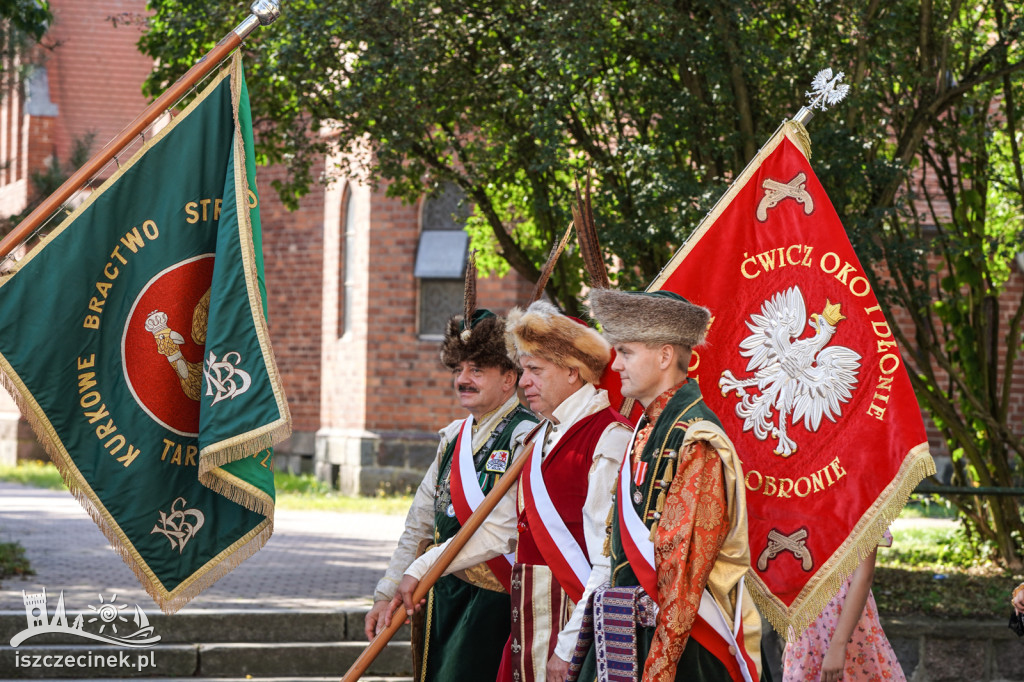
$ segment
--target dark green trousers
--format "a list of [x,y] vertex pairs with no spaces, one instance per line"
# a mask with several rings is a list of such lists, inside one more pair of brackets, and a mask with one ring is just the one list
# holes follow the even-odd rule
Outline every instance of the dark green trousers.
[[440,579],[431,591],[426,615],[423,678],[424,682],[478,682],[496,678],[504,647],[510,634],[511,608],[509,595],[473,586],[454,576],[445,576]]

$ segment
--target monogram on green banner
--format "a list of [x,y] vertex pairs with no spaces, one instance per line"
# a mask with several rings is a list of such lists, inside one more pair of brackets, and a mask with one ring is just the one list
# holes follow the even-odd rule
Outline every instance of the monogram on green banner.
[[251,118],[240,58],[237,54],[192,103],[19,262],[15,272],[0,282],[0,363],[6,384],[73,492],[164,611],[173,613],[267,542],[273,528],[274,490],[270,448],[290,434],[290,418],[267,329]]

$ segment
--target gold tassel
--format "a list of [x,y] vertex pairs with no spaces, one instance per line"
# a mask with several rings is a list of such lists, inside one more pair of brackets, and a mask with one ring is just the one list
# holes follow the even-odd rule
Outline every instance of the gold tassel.
[[660,483],[660,488],[655,506],[655,520],[650,533],[650,541],[654,543],[655,539],[659,520],[664,510],[668,489],[674,476],[674,470],[673,461],[667,461],[665,473]]
[[606,535],[603,547],[603,556],[610,557],[611,548],[611,544],[612,525],[614,520],[616,507],[616,497],[613,493],[612,504],[609,510],[606,520]]

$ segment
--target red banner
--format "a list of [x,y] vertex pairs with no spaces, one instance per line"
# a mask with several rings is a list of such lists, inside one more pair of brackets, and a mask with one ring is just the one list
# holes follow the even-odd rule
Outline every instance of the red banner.
[[922,478],[934,472],[922,420],[895,338],[835,211],[809,164],[805,130],[788,121],[760,152],[649,288],[671,290],[712,311],[707,343],[694,352],[689,375],[699,381],[705,401],[718,415],[743,461],[749,519],[752,590],[763,612],[782,633],[789,624],[800,630],[818,614],[867,551],[874,547]]

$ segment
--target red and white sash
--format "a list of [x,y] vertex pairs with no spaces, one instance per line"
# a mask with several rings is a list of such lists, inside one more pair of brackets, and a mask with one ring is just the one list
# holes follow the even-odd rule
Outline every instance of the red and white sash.
[[[472,447],[472,436],[473,416],[471,415],[465,419],[456,441],[450,473],[450,490],[453,508],[460,524],[465,524],[470,516],[478,507],[484,499],[484,494],[480,484],[479,475],[475,468]],[[487,561],[488,566],[507,591],[510,589],[511,569],[514,562],[514,555],[507,554]]]
[[[744,648],[742,629],[742,600],[744,592],[744,578],[737,585],[738,592],[735,613],[735,622],[730,625],[708,590],[703,591],[699,608],[691,632],[692,637],[730,669],[733,678],[751,682],[758,679],[756,665]],[[632,501],[630,486],[632,480],[631,463],[635,438],[641,426],[641,421],[635,429],[622,464],[616,498],[616,505],[622,544],[632,569],[641,587],[661,606],[657,588],[657,573],[654,561],[654,544],[650,538],[650,530],[637,513]]]
[[[556,579],[573,602],[578,602],[581,598],[591,571],[591,566],[586,554],[567,527],[551,501],[541,469],[542,457],[540,448],[534,448],[530,460],[524,468],[522,478],[525,509],[533,538]],[[538,441],[543,444],[551,423],[545,423],[545,428]]]

